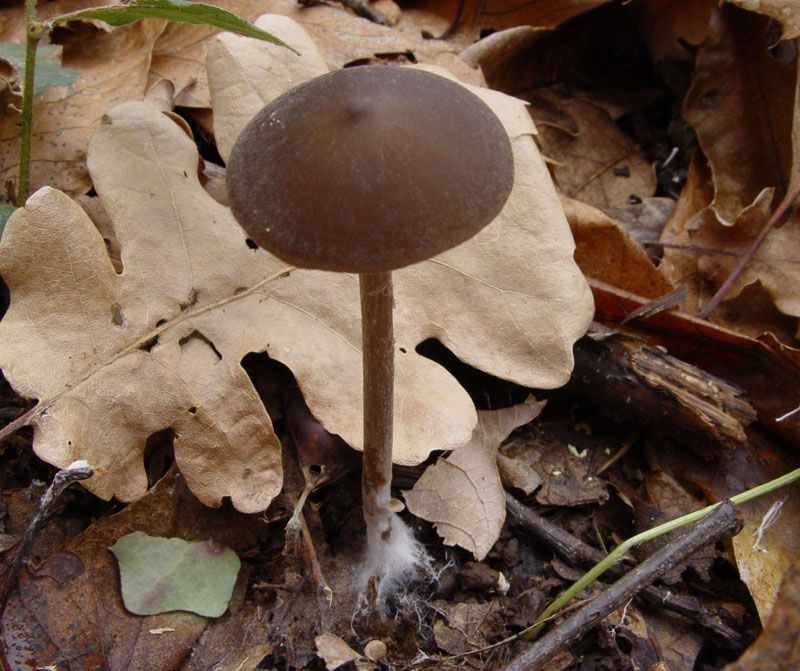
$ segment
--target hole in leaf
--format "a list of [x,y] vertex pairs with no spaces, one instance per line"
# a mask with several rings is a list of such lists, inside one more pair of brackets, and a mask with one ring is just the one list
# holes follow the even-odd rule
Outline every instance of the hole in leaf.
[[161,319],[156,322],[156,328],[159,328],[163,326],[167,323],[167,320],[165,319]]
[[149,352],[155,347],[159,340],[159,336],[155,336],[148,340],[139,347],[140,350],[147,352]]
[[195,415],[197,412],[197,408],[194,406],[193,406],[189,408],[188,411],[190,414]]
[[175,432],[169,427],[151,434],[147,440],[144,455],[144,463],[148,481],[148,486],[151,487],[165,475],[174,462],[174,446]]
[[259,249],[258,248],[258,246],[250,237],[246,238],[246,243],[248,247],[249,248],[253,250]]
[[10,293],[6,284],[0,276],[0,320],[4,316],[9,306],[10,302]]
[[192,341],[197,341],[201,342],[210,348],[216,356],[218,360],[222,360],[222,355],[208,338],[197,330],[196,330],[179,340],[179,346],[183,348],[188,343]]
[[206,131],[204,125],[198,120],[197,116],[203,113],[189,107],[178,106],[174,108],[174,112],[184,119],[190,127],[201,158],[205,160],[220,166],[225,164],[217,149],[216,144]]

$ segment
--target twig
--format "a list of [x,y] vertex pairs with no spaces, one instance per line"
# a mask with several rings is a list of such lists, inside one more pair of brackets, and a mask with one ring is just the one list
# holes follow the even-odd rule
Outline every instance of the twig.
[[51,484],[42,496],[40,500],[39,510],[29,523],[23,537],[0,585],[0,617],[4,611],[9,598],[12,592],[23,561],[27,556],[35,536],[41,526],[51,513],[55,503],[66,488],[74,482],[87,479],[93,475],[94,471],[84,462],[76,462],[66,468],[61,470],[56,473]]
[[742,523],[733,504],[729,501],[718,506],[677,539],[659,550],[637,567],[633,569],[559,626],[544,636],[528,650],[514,659],[503,671],[531,671],[538,668],[539,664],[588,630],[599,620],[623,605],[640,590],[705,545],[716,542],[736,533],[741,529]]
[[[604,557],[604,553],[578,539],[543,517],[539,515],[507,493],[506,500],[510,521],[530,532],[538,541],[550,546],[562,558],[573,566],[598,564]],[[650,584],[639,595],[646,603],[678,613],[692,620],[704,629],[720,638],[733,650],[740,650],[742,646],[740,635],[704,609],[693,598],[675,594]],[[608,573],[615,578],[621,577],[625,572],[624,562],[630,566],[632,562],[628,557],[609,568]]]
[[[542,620],[561,609],[577,594],[621,559],[630,548],[694,523],[706,516],[723,503],[717,503],[707,507],[687,514],[647,530],[627,539],[616,547],[601,561],[594,566],[578,580],[563,592],[546,608],[542,612],[537,619]],[[800,467],[779,477],[740,493],[730,498],[735,505],[739,505],[796,481],[800,478]],[[528,640],[534,640],[542,627],[537,626],[528,635]]]
[[705,320],[718,306],[728,293],[735,282],[750,262],[764,240],[791,206],[800,193],[800,179],[794,188],[789,191],[771,217],[743,255],[728,277],[709,302],[696,316]]

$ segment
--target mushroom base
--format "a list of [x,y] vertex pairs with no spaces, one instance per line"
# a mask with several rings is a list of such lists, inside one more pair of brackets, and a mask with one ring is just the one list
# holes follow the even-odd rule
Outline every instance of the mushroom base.
[[411,582],[423,575],[430,573],[431,560],[421,544],[415,539],[412,531],[398,515],[390,513],[389,519],[390,531],[388,537],[373,537],[368,528],[367,553],[362,569],[361,582],[362,596],[369,590],[374,598],[376,606],[380,609],[395,595],[401,592]]

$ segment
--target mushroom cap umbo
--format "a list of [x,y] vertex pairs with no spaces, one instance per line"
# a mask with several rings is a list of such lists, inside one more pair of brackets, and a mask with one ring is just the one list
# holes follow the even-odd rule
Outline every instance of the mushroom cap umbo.
[[300,85],[267,104],[246,126],[236,141],[227,166],[228,199],[234,215],[254,243],[296,267],[356,273],[384,272],[429,258],[469,239],[497,216],[511,192],[514,172],[510,142],[502,124],[490,108],[467,88],[438,75],[416,69],[388,66],[362,66],[329,73]]

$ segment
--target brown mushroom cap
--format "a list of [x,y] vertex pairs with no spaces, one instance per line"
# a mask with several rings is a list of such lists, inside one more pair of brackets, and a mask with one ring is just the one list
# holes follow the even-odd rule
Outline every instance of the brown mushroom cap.
[[513,184],[513,162],[509,139],[499,120],[486,104],[465,88],[441,76],[415,69],[386,66],[363,66],[334,72],[304,83],[274,100],[258,113],[242,131],[230,155],[227,172],[229,203],[236,218],[253,241],[279,258],[298,267],[358,273],[387,271],[426,259],[468,240],[497,216],[507,199]]

